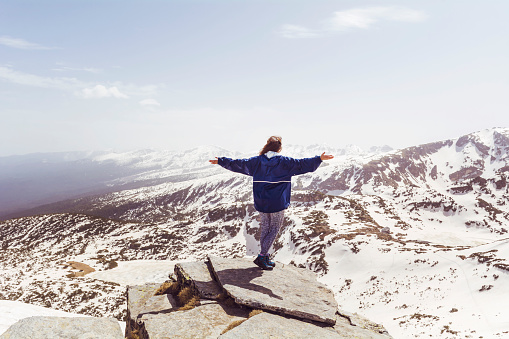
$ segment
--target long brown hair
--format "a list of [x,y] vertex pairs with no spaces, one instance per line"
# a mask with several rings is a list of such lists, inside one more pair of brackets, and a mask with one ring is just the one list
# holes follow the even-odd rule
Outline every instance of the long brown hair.
[[258,155],[262,155],[270,151],[278,152],[281,150],[282,146],[282,138],[278,136],[271,136],[267,141],[267,142]]

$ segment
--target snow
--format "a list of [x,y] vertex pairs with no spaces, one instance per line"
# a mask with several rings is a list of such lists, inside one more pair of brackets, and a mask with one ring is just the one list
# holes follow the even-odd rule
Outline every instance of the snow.
[[[87,277],[105,281],[117,283],[123,285],[137,285],[152,282],[161,283],[167,280],[170,272],[173,273],[173,267],[178,262],[167,260],[138,260],[126,262],[118,262],[118,267],[110,270],[102,271],[97,271],[87,275]],[[85,315],[71,313],[23,303],[18,301],[0,300],[0,334],[6,331],[12,324],[24,318],[34,316],[76,317],[82,317]],[[125,332],[125,322],[119,322],[123,332]]]
[[413,234],[417,240],[428,241],[432,243],[439,244],[447,246],[478,246],[493,241],[494,237],[490,238],[483,238],[475,235],[477,234],[484,235],[487,233],[483,232],[475,232],[474,230],[470,236],[466,235],[465,236],[465,232],[449,232],[445,231],[437,232],[431,232],[425,230],[425,231],[418,233],[417,232]]
[[179,262],[167,260],[137,260],[133,261],[118,262],[118,267],[109,270],[94,272],[86,276],[87,277],[116,283],[123,285],[138,285],[148,283],[162,283],[169,279],[169,274],[173,272],[174,265]]
[[[446,142],[435,152],[427,153],[426,148],[418,149],[410,160],[426,170],[415,175],[407,171],[395,160],[402,150],[375,155],[352,147],[336,149],[323,145],[307,147],[286,147],[284,152],[295,157],[316,155],[321,150],[337,155],[333,161],[327,162],[315,172],[299,177],[304,193],[317,189],[332,196],[318,202],[294,203],[285,215],[291,222],[279,239],[281,247],[276,254],[275,260],[314,269],[318,258],[312,254],[315,249],[323,254],[329,271],[319,272],[320,280],[332,289],[339,304],[347,311],[356,312],[384,325],[395,339],[414,337],[435,337],[446,338],[467,337],[502,338],[509,329],[508,313],[504,304],[509,290],[509,272],[493,265],[508,263],[509,253],[505,230],[509,216],[507,187],[495,189],[493,182],[502,176],[495,171],[508,165],[507,149],[503,149],[495,158],[481,154],[471,141],[458,148],[456,139]],[[93,242],[80,254],[68,259],[97,266],[97,254],[111,255],[135,242],[150,241],[148,236],[165,231],[182,236],[184,245],[169,257],[188,261],[203,260],[207,254],[230,256],[256,255],[259,245],[253,234],[258,227],[255,213],[247,208],[243,220],[208,220],[209,210],[233,206],[247,206],[246,192],[250,194],[251,178],[231,173],[209,165],[206,160],[215,155],[240,155],[213,147],[202,147],[181,153],[145,151],[118,154],[104,153],[95,156],[94,160],[146,170],[114,180],[128,183],[136,180],[160,178],[185,174],[174,181],[112,193],[99,198],[95,207],[118,206],[135,202],[143,206],[119,216],[121,220],[140,220],[139,224],[118,225],[118,229]],[[123,286],[166,281],[176,261],[162,260],[120,261],[115,257],[118,267],[106,270],[102,267],[86,277],[120,284],[116,290],[123,292]],[[11,275],[26,290],[34,277],[43,282],[65,276],[65,270],[52,267],[37,271],[22,263],[16,268],[6,266],[5,271],[30,271],[30,277]],[[482,170],[482,178],[491,180],[485,187],[475,182],[471,190],[460,194],[452,192],[451,188],[465,185],[469,180],[454,182],[449,176],[470,165]],[[332,232],[321,239],[317,234],[310,236],[313,225],[304,222],[307,216],[316,211],[326,213],[326,230]],[[319,182],[338,177],[345,169],[352,169],[344,184],[351,189],[339,190],[344,185],[321,188]],[[469,135],[469,139],[490,146],[494,155],[493,129]],[[48,217],[42,217],[18,234],[22,240],[38,235],[37,228],[48,223]],[[360,181],[363,169],[372,160],[376,161],[366,182],[362,182],[361,194],[352,194],[351,188]],[[71,239],[65,239],[60,243],[40,246],[41,255],[64,250]],[[168,248],[164,243],[155,253],[128,251],[129,259],[166,258],[152,256]],[[155,201],[183,191],[181,204],[156,205]],[[373,176],[388,177],[395,173],[404,179],[391,184],[376,182]],[[356,219],[350,201],[362,207],[370,218]],[[212,230],[218,230],[218,236],[205,243],[196,243],[200,237]],[[389,240],[378,237],[376,231],[388,226],[392,234]],[[490,251],[493,262],[481,262],[475,254]],[[184,215],[183,221],[171,220],[172,210]],[[492,205],[487,208],[479,206],[478,198]],[[431,178],[430,171],[436,164],[438,176]],[[236,234],[225,231],[225,225],[231,229],[240,228]],[[155,216],[162,216],[156,224],[150,220]],[[495,130],[507,136],[508,130]],[[172,228],[186,222],[181,228]]]
[[[441,251],[429,252],[421,255],[413,251],[398,252],[394,248],[389,252],[378,251],[384,245],[372,243],[363,247],[354,257],[343,249],[330,247],[325,255],[329,258],[330,272],[342,272],[339,276],[335,273],[327,274],[320,280],[333,289],[340,305],[347,310],[356,312],[384,325],[394,338],[425,337],[457,338],[445,329],[461,333],[462,338],[475,333],[475,337],[494,338],[502,338],[509,328],[509,320],[507,316],[506,297],[509,292],[509,275],[505,272],[492,267],[482,267],[472,260],[463,260],[457,256],[457,252]],[[466,253],[482,250],[487,251],[495,248],[506,255],[509,250],[509,242],[503,243],[497,242],[474,249],[469,249]],[[489,290],[481,291],[482,286],[493,285]],[[426,318],[434,319],[426,324]]]

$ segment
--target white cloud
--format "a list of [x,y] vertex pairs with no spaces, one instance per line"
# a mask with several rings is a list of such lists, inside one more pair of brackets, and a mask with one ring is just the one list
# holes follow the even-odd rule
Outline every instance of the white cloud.
[[77,68],[62,66],[64,67],[54,68],[51,70],[56,71],[62,72],[67,71],[82,71],[86,72],[95,73],[96,74],[101,72],[101,70],[96,68],[88,67],[81,68]]
[[399,7],[366,7],[364,8],[355,8],[343,11],[334,12],[332,18],[326,19],[319,29],[311,29],[306,27],[286,24],[281,26],[279,33],[280,36],[286,38],[308,38],[321,36],[345,31],[355,29],[369,29],[379,22],[384,21],[391,21],[415,23],[427,20],[427,15],[422,11]]
[[164,86],[163,84],[153,85],[148,85],[140,86],[133,84],[127,84],[119,82],[114,82],[116,83],[112,83],[112,85],[120,87],[126,92],[132,95],[143,97],[149,97],[157,95],[158,90]]
[[44,50],[55,49],[55,48],[43,46],[38,44],[29,42],[23,39],[14,38],[6,36],[1,36],[0,39],[0,44],[5,46],[19,49],[34,50]]
[[122,98],[126,99],[130,97],[119,91],[119,89],[115,86],[113,86],[108,88],[105,86],[101,85],[97,85],[91,88],[86,88],[82,89],[81,93],[84,98],[105,98],[107,97]]
[[34,87],[56,89],[71,92],[80,97],[85,98],[105,98],[109,97],[125,99],[131,96],[151,96],[155,94],[161,85],[151,85],[139,86],[132,84],[126,84],[119,82],[108,83],[107,86],[94,83],[81,81],[75,78],[61,77],[45,77],[13,70],[12,67],[0,66],[0,80],[4,80],[16,84]]
[[291,25],[287,24],[282,26],[280,31],[279,32],[280,35],[285,38],[305,38],[314,37],[318,35],[318,34],[309,29],[305,27],[295,25]]
[[50,88],[63,90],[67,90],[71,91],[76,89],[76,87],[81,87],[85,84],[74,78],[57,78],[43,77],[27,73],[16,71],[9,67],[0,67],[0,78],[13,83],[17,84],[30,86],[44,88]]
[[160,103],[154,99],[145,99],[138,102],[143,106],[160,106]]
[[379,21],[389,21],[412,22],[423,22],[427,17],[424,12],[400,7],[369,7],[367,8],[359,8],[335,12],[332,19],[330,21],[330,30],[339,30],[360,28],[363,29],[367,29],[371,27]]

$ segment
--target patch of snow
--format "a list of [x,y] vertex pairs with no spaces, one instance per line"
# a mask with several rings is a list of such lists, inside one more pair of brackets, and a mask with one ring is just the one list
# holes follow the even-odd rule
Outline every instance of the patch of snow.
[[138,285],[148,283],[162,283],[169,279],[169,274],[173,273],[174,265],[178,263],[178,262],[167,260],[136,260],[134,261],[119,261],[117,267],[109,270],[101,271],[97,271],[89,274],[87,277],[105,281],[117,283],[121,285]]

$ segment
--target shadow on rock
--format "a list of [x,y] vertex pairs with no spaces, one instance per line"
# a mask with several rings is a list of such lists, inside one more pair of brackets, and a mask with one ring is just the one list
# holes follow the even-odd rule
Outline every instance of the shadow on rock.
[[241,288],[265,294],[271,297],[276,299],[283,300],[281,296],[274,294],[271,289],[265,287],[252,282],[255,279],[263,276],[266,271],[264,271],[257,267],[248,267],[250,268],[228,269],[215,272],[220,279],[220,280],[225,281],[229,285],[235,286]]

